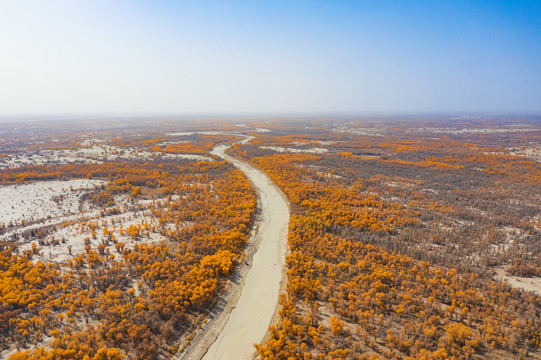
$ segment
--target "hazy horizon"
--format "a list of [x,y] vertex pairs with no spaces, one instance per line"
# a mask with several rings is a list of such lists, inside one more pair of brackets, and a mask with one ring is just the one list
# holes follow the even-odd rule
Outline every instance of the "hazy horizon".
[[385,112],[362,113],[358,112],[338,112],[316,113],[299,112],[299,113],[196,113],[189,114],[175,113],[67,113],[44,113],[26,114],[22,113],[12,114],[0,114],[0,123],[32,122],[41,123],[83,122],[87,121],[108,122],[127,121],[144,123],[150,121],[154,122],[158,121],[183,123],[197,120],[210,121],[219,121],[229,123],[241,123],[245,121],[263,121],[267,122],[278,121],[315,121],[328,120],[348,122],[352,121],[363,122],[408,122],[425,121],[429,122],[450,121],[469,122],[473,123],[482,122],[492,122],[503,126],[507,121],[509,126],[523,122],[528,124],[541,122],[541,113],[537,112],[527,113],[510,112],[506,113],[476,113],[470,112],[458,113],[412,112],[408,113],[402,112],[393,113]]
[[66,1],[23,1],[0,3],[0,46],[3,52],[0,63],[0,117],[33,116],[125,116],[254,116],[277,115],[281,116],[355,114],[371,115],[486,114],[541,115],[541,3],[524,1],[468,1],[437,3],[417,1],[397,2],[247,2],[177,2],[115,1],[74,2]]

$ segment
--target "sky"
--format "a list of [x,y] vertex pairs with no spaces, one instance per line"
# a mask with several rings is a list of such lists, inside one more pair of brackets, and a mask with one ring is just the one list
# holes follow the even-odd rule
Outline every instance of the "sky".
[[77,0],[0,0],[0,114],[116,113],[143,114],[227,114],[340,113],[459,113],[471,112],[541,113],[541,1],[442,1],[361,1],[255,1]]

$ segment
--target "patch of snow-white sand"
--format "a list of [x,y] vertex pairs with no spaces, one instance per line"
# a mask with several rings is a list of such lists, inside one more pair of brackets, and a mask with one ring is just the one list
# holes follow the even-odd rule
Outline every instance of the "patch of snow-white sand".
[[344,133],[349,133],[367,136],[376,136],[380,137],[384,136],[385,131],[389,130],[387,129],[389,128],[367,128],[369,127],[364,128],[358,127],[360,128],[338,126],[332,129],[333,132]]
[[[146,211],[139,211],[137,214],[133,213],[125,213],[103,217],[96,216],[91,222],[99,223],[95,230],[95,239],[92,235],[92,231],[87,227],[83,232],[79,222],[61,228],[46,237],[45,241],[49,245],[40,245],[40,260],[47,262],[54,262],[61,263],[66,261],[76,255],[85,251],[85,245],[90,245],[92,249],[96,249],[100,244],[106,244],[104,251],[118,257],[115,243],[103,234],[106,226],[112,233],[117,242],[121,242],[125,244],[125,248],[132,249],[135,243],[156,243],[167,239],[158,232],[154,232],[149,229],[144,231],[144,223],[151,225],[158,225],[158,219],[152,220],[150,212]],[[136,226],[141,225],[141,234],[137,239],[133,239],[126,230],[132,225]],[[19,246],[21,251],[30,250],[34,241],[30,241]],[[51,242],[53,238],[57,240],[64,240],[56,245],[52,245]],[[123,234],[120,233],[120,226],[122,224]]]
[[15,224],[20,225],[22,220],[29,222],[79,213],[79,196],[85,192],[104,183],[102,180],[86,179],[76,179],[78,180],[37,182],[28,184],[6,185],[0,187],[0,223],[8,225],[11,220]]
[[513,155],[523,156],[528,158],[534,161],[539,162],[541,163],[541,145],[537,145],[539,146],[534,146],[522,148],[508,148],[509,151],[510,149],[510,154]]
[[496,271],[496,278],[500,280],[505,281],[514,287],[519,288],[523,290],[533,292],[540,296],[541,296],[541,277],[533,277],[529,278],[525,277],[520,277],[512,275],[507,274],[506,270],[500,267],[495,269]]
[[[163,228],[156,217],[152,217],[149,208],[154,201],[131,199],[126,194],[115,196],[115,202],[122,213],[113,215],[103,215],[101,209],[89,208],[89,203],[80,204],[79,196],[106,182],[100,180],[86,179],[63,181],[48,181],[24,184],[0,186],[0,224],[7,226],[12,223],[0,236],[0,241],[10,241],[15,239],[21,253],[32,248],[32,242],[39,244],[40,254],[34,256],[33,260],[61,263],[82,252],[87,244],[96,249],[101,243],[106,244],[105,251],[116,255],[115,243],[103,233],[106,226],[117,241],[125,243],[125,248],[133,248],[134,243],[155,243],[167,239],[158,232]],[[132,225],[141,227],[141,234],[137,239],[133,239],[126,230]],[[46,235],[39,239],[33,236],[22,236],[32,230],[39,230],[47,228]],[[95,236],[93,236],[91,227],[82,225],[83,222],[95,224]],[[170,224],[165,227],[170,231],[176,229]],[[159,199],[156,203],[165,202],[165,199]],[[179,228],[190,224],[179,224]],[[149,225],[145,231],[145,223]],[[156,231],[151,230],[152,225]],[[123,229],[121,234],[121,224]]]
[[482,134],[505,133],[520,133],[537,131],[537,129],[524,127],[519,128],[513,127],[489,128],[464,128],[444,127],[440,128],[430,127],[421,127],[409,131],[418,132],[445,133],[452,134]]
[[259,147],[262,149],[266,149],[276,151],[282,153],[303,153],[320,154],[328,152],[328,149],[322,148],[296,149],[298,148],[288,148],[276,146],[263,146]]
[[170,160],[184,159],[198,161],[213,161],[212,157],[194,154],[176,154],[157,152],[151,152],[134,148],[125,148],[101,144],[95,144],[91,147],[76,149],[44,150],[34,153],[14,154],[7,157],[0,158],[0,169],[13,168],[21,167],[27,165],[48,165],[55,164],[62,165],[76,163],[101,163],[105,161],[150,161],[159,159]]

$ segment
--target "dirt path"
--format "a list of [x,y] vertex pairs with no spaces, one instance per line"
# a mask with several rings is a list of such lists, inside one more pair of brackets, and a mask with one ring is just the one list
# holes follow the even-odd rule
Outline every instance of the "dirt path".
[[253,359],[256,355],[255,343],[259,343],[264,337],[276,311],[285,271],[285,257],[287,250],[287,235],[289,216],[289,209],[285,197],[267,175],[246,163],[225,154],[227,146],[223,145],[214,149],[212,153],[219,156],[232,163],[250,179],[258,194],[261,215],[252,242],[247,249],[247,263],[240,268],[226,292],[220,300],[218,307],[197,333],[190,344],[176,359],[186,359],[223,360],[230,359],[238,360]]

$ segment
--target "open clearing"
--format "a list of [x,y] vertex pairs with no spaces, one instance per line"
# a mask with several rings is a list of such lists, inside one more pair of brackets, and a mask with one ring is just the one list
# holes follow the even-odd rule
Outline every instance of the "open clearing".
[[536,293],[537,295],[541,295],[541,278],[537,277],[521,277],[508,274],[505,269],[500,267],[495,269],[496,270],[496,274],[495,278],[502,281],[506,281],[508,283],[512,286],[523,290]]
[[134,148],[123,148],[116,146],[101,144],[93,144],[92,146],[76,149],[46,150],[18,154],[14,154],[8,157],[0,157],[0,169],[16,168],[28,165],[59,165],[83,163],[99,163],[115,161],[174,161],[184,159],[192,161],[213,161],[212,157],[195,154],[174,154],[158,152],[152,152]]
[[[153,202],[148,200],[129,199],[127,195],[115,195],[115,203],[119,213],[106,215],[97,207],[80,200],[81,196],[106,182],[102,180],[89,179],[59,180],[0,186],[0,225],[5,227],[0,234],[0,241],[14,241],[17,245],[20,254],[33,249],[33,243],[39,244],[39,251],[34,254],[37,259],[47,262],[63,263],[74,256],[85,251],[85,246],[90,245],[95,248],[102,244],[106,245],[104,251],[112,254],[118,252],[103,231],[107,226],[110,234],[126,248],[132,248],[136,242],[156,243],[166,239],[161,233],[149,229],[152,225],[159,226],[158,220],[152,218],[149,208]],[[128,229],[131,225],[142,229],[136,240],[121,228]],[[41,231],[44,235],[37,239],[32,234]],[[81,223],[92,225],[85,227]]]
[[75,180],[36,182],[28,184],[10,185],[0,187],[0,223],[7,225],[10,221],[14,223],[20,223],[23,218],[26,222],[35,221],[41,221],[48,218],[54,218],[79,213],[79,196],[83,193],[97,186],[101,185],[106,182],[100,180],[80,179]]

